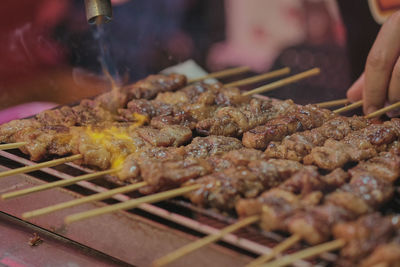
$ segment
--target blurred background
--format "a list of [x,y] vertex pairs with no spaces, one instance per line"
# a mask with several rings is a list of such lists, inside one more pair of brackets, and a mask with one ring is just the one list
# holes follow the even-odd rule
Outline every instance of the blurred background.
[[[111,60],[110,64],[123,82],[131,82],[188,59],[193,59],[209,72],[236,66],[249,65],[257,74],[285,66],[291,67],[293,74],[313,67],[320,67],[323,74],[276,91],[269,95],[283,99],[290,98],[301,104],[311,103],[345,97],[346,90],[362,71],[366,56],[380,27],[373,19],[366,0],[268,0],[178,0],[114,1],[114,21],[105,25],[103,33],[99,33],[96,27],[87,25],[83,0],[3,0],[0,17],[0,120],[24,115],[59,104],[67,104],[109,90],[110,85],[102,74],[100,61],[101,54],[99,40]],[[25,109],[10,107],[29,102]]]

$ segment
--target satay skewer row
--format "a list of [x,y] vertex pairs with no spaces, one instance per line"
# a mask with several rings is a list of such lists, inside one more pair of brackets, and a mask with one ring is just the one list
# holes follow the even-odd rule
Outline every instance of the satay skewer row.
[[328,108],[338,106],[344,105],[349,103],[349,101],[346,97],[345,99],[332,100],[330,101],[322,102],[315,104],[317,106],[321,108]]
[[215,234],[209,235],[205,237],[180,248],[152,262],[152,266],[157,267],[164,266],[171,263],[176,260],[192,252],[219,240],[228,234],[236,231],[246,226],[253,224],[259,220],[259,216],[255,215],[255,216],[248,217],[239,221],[220,230]]
[[[164,257],[156,261],[156,266],[162,266],[167,264],[179,258],[184,256],[193,251],[211,243],[218,240],[216,238],[220,239],[227,233],[228,229],[233,229],[238,230],[238,224],[246,219],[242,218],[239,222],[225,228],[220,231],[222,232],[217,234],[219,235],[208,236],[178,249],[170,253]],[[261,214],[251,214],[245,218],[251,218],[251,223],[255,223],[261,220]],[[292,177],[285,181],[291,181],[291,179],[295,180],[296,173]],[[244,224],[243,227],[248,224]],[[284,247],[280,249],[284,250]],[[273,190],[275,189],[270,189]]]
[[24,190],[21,192],[15,192],[12,194],[10,195],[13,196],[18,196],[20,194],[26,194],[28,192],[35,192],[35,189],[34,188],[29,190]]
[[[400,170],[399,166],[400,158],[398,152],[394,152],[399,148],[397,144],[391,151],[393,152],[386,152],[366,162],[351,169],[350,172],[354,172],[350,185],[346,184],[340,187],[338,191],[328,194],[325,198],[328,202],[325,201],[320,207],[328,207],[331,205],[343,208],[348,215],[332,215],[332,222],[328,225],[324,226],[326,229],[324,235],[328,235],[327,231],[331,232],[335,225],[344,221],[352,221],[359,216],[370,213],[378,206],[382,206],[383,203],[388,201],[391,196],[391,189],[393,189],[393,182],[399,178],[400,174]],[[291,237],[294,241],[289,243],[293,245],[302,239],[305,239],[313,244],[323,242],[323,238],[315,236],[307,240],[312,234],[309,229],[305,231],[309,236],[297,232],[302,232],[301,224],[296,226],[296,222],[299,219],[296,209],[293,214],[287,219],[285,224],[289,224],[289,230],[293,233]],[[381,195],[375,200],[376,204],[372,199],[371,204],[367,204],[367,201],[371,200],[366,197],[364,201],[354,190],[370,195],[378,193],[378,192],[367,192],[366,188],[359,190],[358,187],[359,180],[367,182],[368,177],[374,177],[375,181],[382,180],[380,185],[372,185],[373,189],[372,190],[378,191]],[[379,165],[368,168],[368,164],[375,165],[380,163],[382,168],[389,170],[393,173],[388,174],[384,177],[381,170],[380,172],[373,169],[379,169]],[[310,211],[300,211],[300,214],[305,218]],[[387,166],[383,165],[385,160],[392,160],[392,163],[385,162]],[[357,203],[354,207],[350,208],[351,202]],[[334,200],[341,197],[343,198],[348,197],[344,201],[339,199]],[[366,205],[376,205],[367,208]],[[303,223],[304,230],[308,228],[306,227]],[[375,182],[370,181],[371,185],[375,183]],[[366,184],[361,185],[365,187],[368,185]],[[394,157],[394,159],[390,159],[390,157]],[[395,170],[391,170],[394,168],[398,168]]]
[[[179,157],[188,157],[190,161],[195,161],[198,157],[199,166],[193,168],[192,163],[185,167],[194,169],[192,170],[194,171],[186,170],[186,175],[190,178],[196,178],[192,175],[199,175],[203,172],[213,168],[210,164],[206,163],[207,159],[200,159],[206,157],[210,157],[221,158],[227,165],[227,160],[223,159],[224,155],[241,147],[240,141],[229,137],[196,137],[191,144],[177,148],[173,147],[160,149],[160,153],[161,157],[155,162],[166,160],[162,158],[170,154],[176,153],[183,154]],[[16,197],[41,191],[56,187],[69,185],[80,181],[93,179],[99,176],[106,174],[116,173],[116,174],[124,168],[129,170],[133,169],[143,169],[141,165],[135,166],[137,165],[131,166],[127,158],[128,166],[123,165],[117,169],[113,169],[86,175],[78,176],[78,177],[46,184],[2,194],[3,199]],[[97,194],[81,200],[58,204],[54,206],[50,206],[37,211],[29,212],[29,214],[34,214],[38,213],[40,215],[43,209],[47,213],[87,202],[92,200],[100,200],[106,198],[109,194],[114,195],[113,190],[110,192]],[[133,185],[129,185],[118,188],[114,191],[119,192],[129,192],[147,186],[155,186],[152,184],[148,184],[146,180],[142,182],[137,182]],[[246,154],[249,156],[249,160],[255,157],[261,157],[262,153],[256,150],[256,154],[252,155]],[[145,163],[146,161],[155,159],[146,159],[146,154],[139,154]],[[233,155],[230,157],[240,158],[241,152],[234,153],[237,157]],[[156,148],[155,153],[158,154],[158,149]],[[203,150],[203,152],[199,151],[195,152],[194,150]],[[178,171],[178,175],[182,175],[182,173]],[[149,177],[150,181],[155,178]],[[136,156],[137,151],[133,153]],[[202,170],[198,169],[204,167]]]
[[[15,192],[10,195],[12,196],[17,196],[22,193],[23,194],[25,194],[25,192],[35,192],[35,189],[33,188],[31,189],[27,190],[29,191],[23,190],[21,191],[23,192]],[[40,186],[39,188],[41,188]]]
[[[268,73],[258,76],[249,79],[245,79],[244,81],[239,81],[242,85],[245,84],[247,84],[264,79],[287,71],[287,67],[283,69],[279,70]],[[26,145],[26,142],[18,142],[16,143],[12,143],[1,145],[0,144],[0,149],[3,148],[3,149],[18,148],[23,146]],[[206,86],[208,85],[203,85]],[[54,111],[49,111],[52,112]],[[145,114],[148,115],[150,114]]]
[[[271,253],[267,257],[266,255],[265,260],[272,259],[273,257],[274,256],[295,244],[296,243],[301,240],[302,237],[298,235],[293,235],[293,236],[273,249]],[[180,249],[175,253],[174,251],[172,255],[173,256],[167,256],[167,259],[174,259],[174,260],[178,258],[178,256],[182,256],[184,255],[183,251],[191,251],[191,247],[189,244],[188,248],[184,248]],[[254,215],[250,214],[249,216],[257,216],[258,219],[261,219],[260,215]],[[338,183],[337,178],[335,178],[333,183]],[[298,180],[296,183],[296,179],[294,179],[294,185],[298,184]],[[315,181],[309,183],[314,184],[314,186],[321,187],[316,185],[315,185]],[[333,186],[328,184],[329,187],[331,187],[330,189],[331,190],[335,189],[335,188],[332,189],[332,187]],[[292,187],[293,185],[288,184],[290,185],[286,185],[287,188],[287,186]],[[342,185],[344,184],[340,183],[336,186]],[[347,179],[344,178],[343,182]],[[271,193],[273,189],[272,188]],[[294,189],[297,190],[299,189]],[[164,258],[163,261],[164,263]]]
[[[15,146],[20,147],[27,144],[25,143],[21,142]],[[7,144],[7,146],[14,146],[11,144]],[[300,76],[305,77],[304,75],[300,75]]]
[[[398,253],[400,249],[399,242],[399,214],[382,215],[377,212],[361,216],[357,220],[349,222],[338,223],[334,226],[333,233],[334,240],[311,247],[283,257],[264,266],[283,266],[294,263],[297,260],[314,257],[326,252],[334,250],[341,249],[339,260],[343,266],[358,266],[360,265],[364,267],[371,266],[380,266],[378,263],[391,262],[400,260]],[[391,243],[395,246],[395,250],[390,246]],[[389,266],[383,264],[382,266]]]

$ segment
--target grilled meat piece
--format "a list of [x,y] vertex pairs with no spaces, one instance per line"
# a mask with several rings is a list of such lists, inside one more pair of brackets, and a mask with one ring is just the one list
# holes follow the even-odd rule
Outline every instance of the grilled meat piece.
[[[139,164],[141,172],[142,179],[148,183],[152,187],[147,187],[145,191],[146,194],[179,186],[185,182],[204,176],[213,172],[217,172],[234,166],[245,165],[254,160],[261,159],[263,155],[260,151],[242,148],[243,149],[237,149],[221,154],[222,153],[214,154],[212,150],[208,157],[203,157],[204,153],[199,155],[203,156],[199,158],[190,156],[181,160],[168,161],[152,160],[143,161]],[[206,137],[203,140],[211,137]]]
[[320,127],[326,121],[336,116],[333,112],[325,109],[318,108],[312,105],[307,105],[305,106],[294,106],[292,111],[280,117],[270,120],[264,125],[259,126],[244,133],[242,142],[246,147],[260,149],[264,150],[271,141],[280,141],[288,135],[298,132],[311,129],[316,127]]
[[360,266],[363,267],[375,267],[379,266],[386,267],[396,267],[400,265],[400,231],[397,232],[391,242],[386,244],[382,243],[377,246],[371,254],[364,254],[369,257],[361,261]]
[[183,145],[187,143],[191,140],[192,136],[192,131],[188,128],[184,126],[176,125],[169,125],[161,129],[158,129],[150,127],[141,127],[136,130],[139,136],[147,142],[154,146],[178,146]]
[[[240,141],[234,138],[219,136],[209,136],[207,137],[196,137],[188,146],[180,147],[181,151],[179,155],[183,155],[178,159],[168,160],[163,161],[158,159],[150,158],[145,160],[141,157],[136,163],[141,172],[142,179],[150,184],[140,189],[140,193],[148,194],[178,186],[190,179],[194,179],[212,172],[217,168],[222,169],[232,165],[229,161],[229,151],[233,151],[241,148],[242,146]],[[248,151],[245,155],[251,156]]]
[[125,86],[122,90],[128,94],[128,99],[134,99],[132,98],[138,99],[142,98],[146,99],[150,99],[156,96],[158,93],[170,91],[174,91],[186,85],[187,80],[184,75],[177,74],[163,75],[160,74],[156,75],[150,75],[144,79],[137,82],[131,85]]
[[26,130],[29,129],[36,129],[40,127],[41,125],[38,121],[30,119],[25,119],[21,120],[14,120],[7,123],[1,125],[0,128],[0,142],[3,143],[12,143],[17,142],[16,135],[16,134]]
[[280,115],[286,110],[284,107],[288,108],[294,105],[292,101],[284,101],[277,105],[273,105],[272,102],[263,101],[258,99],[251,99],[250,103],[236,107],[230,106],[218,109],[213,117],[208,118],[198,122],[196,129],[200,134],[207,135],[216,134],[214,135],[234,136],[239,137],[245,132],[261,124],[265,123],[270,119]]
[[304,156],[308,155],[314,147],[322,146],[327,139],[342,140],[345,136],[354,131],[359,130],[369,125],[369,121],[365,118],[356,116],[352,117],[345,117],[339,116],[324,123],[320,127],[302,132],[296,133],[286,137],[281,142],[271,141],[265,152],[266,156],[270,158],[281,158],[302,161]]
[[240,217],[245,217],[257,214],[261,214],[261,220],[260,224],[261,228],[267,231],[278,230],[287,230],[286,219],[302,208],[318,205],[323,196],[323,194],[346,182],[349,177],[347,173],[340,169],[338,169],[325,176],[321,176],[315,168],[311,167],[305,167],[296,173],[287,180],[277,187],[263,193],[256,199],[240,199],[236,205],[236,210]]
[[285,160],[276,160],[256,160],[252,161],[246,166],[241,165],[231,167],[220,172],[217,172],[200,178],[194,181],[190,181],[185,184],[203,184],[201,188],[192,192],[187,195],[193,203],[202,206],[216,208],[222,210],[229,210],[233,209],[237,201],[241,198],[248,198],[255,197],[267,189],[276,186],[302,168],[302,165],[297,162]]
[[30,155],[31,160],[36,161],[41,160],[45,156],[52,155],[50,156],[56,155],[61,156],[65,155],[70,154],[73,149],[71,142],[73,133],[69,127],[63,126],[43,126],[39,128],[35,127],[26,127],[15,133],[13,138],[15,142],[27,142],[27,145],[20,148],[22,152]]
[[359,215],[374,211],[380,206],[382,206],[386,201],[392,197],[394,189],[391,183],[379,178],[377,178],[370,174],[364,173],[360,175],[353,176],[349,184],[345,184],[337,191],[330,194],[326,197],[326,202],[343,207]]
[[371,125],[363,129],[351,133],[342,140],[338,141],[330,139],[325,142],[324,146],[312,149],[311,153],[303,159],[305,164],[314,164],[323,169],[332,169],[344,166],[347,163],[352,161],[355,162],[368,159],[377,155],[379,152],[387,149],[389,144],[398,139],[400,135],[399,127],[400,123],[400,119],[393,119],[382,124]]
[[398,227],[394,222],[400,219],[396,216],[383,216],[376,212],[362,217],[353,222],[339,223],[333,227],[333,236],[337,239],[341,239],[346,241],[346,245],[341,249],[340,253],[341,261],[347,261],[353,265],[357,265],[381,244],[387,243],[393,236],[398,228]]
[[[331,234],[331,229],[335,224],[352,220],[358,216],[363,214],[372,212],[390,200],[394,190],[393,185],[383,178],[379,177],[381,170],[374,174],[375,168],[371,168],[369,174],[364,170],[360,172],[350,171],[353,176],[349,184],[345,184],[336,191],[327,195],[324,204],[316,207],[306,208],[305,211],[297,213],[288,220],[288,227],[291,232],[299,235],[305,240],[311,244],[317,244],[328,240]],[[388,157],[387,152],[383,152],[374,159],[371,160],[375,165],[378,157],[386,158],[380,168],[390,168],[394,165],[387,163],[388,158],[392,158],[395,163],[400,159],[400,154],[397,148],[393,148],[390,152],[392,157]],[[394,172],[398,179],[400,175],[400,165],[397,165]]]

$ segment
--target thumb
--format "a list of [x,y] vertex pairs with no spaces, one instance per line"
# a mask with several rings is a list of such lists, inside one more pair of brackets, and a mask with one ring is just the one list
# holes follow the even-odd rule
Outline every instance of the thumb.
[[355,102],[362,99],[363,92],[364,88],[364,78],[365,76],[363,72],[362,74],[353,84],[348,90],[347,93],[347,98],[348,98],[350,102]]

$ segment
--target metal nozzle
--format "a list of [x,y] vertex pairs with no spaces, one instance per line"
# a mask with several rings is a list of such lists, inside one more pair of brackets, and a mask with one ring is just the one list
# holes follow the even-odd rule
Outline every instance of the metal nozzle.
[[112,19],[112,9],[111,0],[85,0],[86,14],[88,23],[93,24],[99,24],[103,23],[108,22]]

